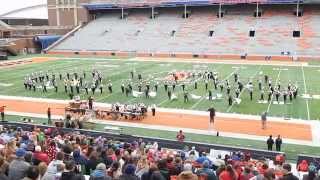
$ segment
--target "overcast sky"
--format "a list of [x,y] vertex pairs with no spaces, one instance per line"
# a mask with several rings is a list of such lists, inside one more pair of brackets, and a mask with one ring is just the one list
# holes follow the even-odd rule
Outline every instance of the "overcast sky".
[[2,15],[13,10],[22,8],[36,5],[45,4],[47,3],[47,0],[0,0],[0,15]]

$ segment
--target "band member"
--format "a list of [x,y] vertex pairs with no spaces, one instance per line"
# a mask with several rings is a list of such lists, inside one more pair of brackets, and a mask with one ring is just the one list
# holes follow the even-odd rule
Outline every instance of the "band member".
[[154,85],[155,92],[157,92],[158,88],[159,82],[155,82],[157,83]]
[[113,83],[109,82],[108,87],[109,93],[112,93],[112,84]]
[[266,129],[267,113],[268,112],[263,112],[261,116],[262,128],[262,129]]
[[262,89],[262,82],[260,78],[259,80],[258,85],[260,92]]
[[99,87],[100,91],[100,94],[104,93],[103,92],[103,84],[101,83]]
[[295,100],[296,99],[298,92],[298,87],[296,87],[294,86],[293,90],[294,88],[293,92],[293,96]]
[[184,103],[187,103],[188,101],[188,92],[185,91],[184,94]]
[[227,87],[227,93],[229,96],[231,88],[229,84]]
[[67,73],[67,77],[68,81],[70,79],[70,75],[68,71]]
[[84,80],[86,77],[86,73],[87,72],[83,71],[83,76]]
[[238,73],[234,73],[234,82],[237,82],[238,80]]
[[74,79],[76,79],[77,81],[78,77],[78,73],[76,71],[74,74]]
[[125,89],[125,93],[127,97],[128,97],[130,90],[127,86]]
[[214,89],[217,90],[217,82],[218,81],[214,80]]
[[180,86],[182,86],[182,90],[185,91],[185,84],[184,83]]
[[260,95],[260,100],[263,101],[264,99],[264,92],[265,91],[261,90]]
[[292,102],[293,96],[293,95],[292,91],[289,91],[289,98],[290,102]]
[[26,77],[24,80],[24,86],[27,91],[28,85],[28,81]]
[[64,81],[64,85],[65,93],[68,93],[68,80],[66,78]]
[[205,86],[206,92],[208,89],[208,82],[209,81],[205,80]]
[[164,84],[164,88],[166,92],[168,90],[168,86],[166,81]]
[[80,86],[83,87],[83,77],[80,77],[79,80]]
[[268,75],[264,75],[265,84],[268,84],[266,83],[270,80],[269,79]]
[[145,96],[148,100],[149,96],[149,91],[146,87],[145,92]]
[[172,94],[170,90],[167,91],[168,97],[168,99],[171,100],[171,98]]
[[121,84],[121,91],[123,95],[125,91],[125,85],[123,84]]
[[197,89],[197,81],[195,81],[194,85],[194,89]]
[[85,91],[88,96],[88,83],[86,81],[84,84]]
[[138,91],[141,92],[142,92],[142,86],[141,81],[138,86]]
[[276,100],[279,104],[279,99],[280,93],[277,89],[277,91],[275,91]]
[[156,109],[156,105],[154,104],[151,106],[152,116],[155,116]]
[[47,92],[47,88],[45,82],[42,82],[42,84],[43,92]]
[[174,82],[172,86],[173,91],[175,91],[176,84]]
[[212,91],[210,89],[208,92],[209,99],[211,102],[212,98]]
[[4,111],[6,106],[0,106],[0,108],[1,120],[4,121],[5,119],[5,115]]
[[78,80],[77,79],[75,83],[76,85],[76,91],[78,95],[80,92],[80,84]]
[[232,100],[233,102],[231,95],[229,95],[228,99],[228,103],[230,107],[232,104]]
[[212,107],[208,109],[209,112],[209,116],[210,124],[212,123],[213,125],[214,123],[215,112],[216,110]]
[[150,88],[150,85],[148,81],[146,84],[147,91],[148,90],[149,92]]
[[34,93],[36,90],[36,83],[34,82],[32,82],[32,86]]
[[71,94],[74,94],[74,81],[72,80],[70,84],[70,88]]
[[283,95],[284,104],[286,104],[287,96],[288,94],[286,90],[285,92],[284,90]]
[[89,109],[92,110],[93,108],[93,100],[94,100],[92,96],[91,95],[88,99],[88,101]]
[[240,89],[238,88],[235,90],[236,98],[239,98],[240,94]]
[[92,94],[95,94],[96,87],[94,83],[91,85],[91,88]]
[[252,102],[253,98],[253,88],[249,88],[250,99]]
[[56,94],[58,91],[58,86],[56,84],[54,86]]
[[131,76],[131,79],[135,78],[134,77],[134,72],[132,71],[130,72]]
[[62,75],[63,74],[59,73],[59,78],[61,82],[62,79]]
[[142,75],[140,74],[138,74],[138,79],[141,80],[142,80]]
[[239,80],[238,82],[238,87],[240,91],[241,93],[243,89],[243,85]]
[[220,84],[219,82],[220,92],[224,91],[223,90],[224,86],[222,82]]
[[268,95],[268,102],[272,101],[271,100],[272,94],[273,94],[271,90],[269,90]]

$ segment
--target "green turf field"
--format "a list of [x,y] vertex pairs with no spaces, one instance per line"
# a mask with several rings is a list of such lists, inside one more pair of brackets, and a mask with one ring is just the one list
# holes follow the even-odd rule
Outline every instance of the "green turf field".
[[[102,72],[104,78],[103,82],[105,85],[103,95],[97,90],[95,96],[95,101],[110,103],[118,102],[123,103],[129,103],[142,102],[146,104],[155,104],[160,107],[200,110],[206,110],[213,105],[219,112],[223,112],[258,115],[265,111],[269,110],[269,115],[283,117],[287,117],[303,119],[319,119],[320,115],[320,100],[314,99],[307,100],[301,97],[286,105],[264,104],[258,104],[257,101],[260,96],[257,81],[261,73],[269,75],[272,79],[273,83],[280,81],[284,89],[291,79],[292,84],[297,83],[300,95],[304,93],[314,95],[320,95],[320,86],[319,81],[320,67],[297,67],[257,65],[214,64],[173,62],[149,62],[135,61],[128,59],[101,59],[87,58],[85,59],[70,59],[18,66],[13,68],[4,69],[0,69],[0,95],[6,95],[36,97],[42,97],[60,99],[68,99],[68,95],[64,93],[63,81],[58,81],[59,87],[59,92],[55,93],[51,88],[48,93],[43,93],[40,89],[35,92],[24,89],[23,82],[24,76],[33,72],[44,71],[55,72],[57,79],[60,72],[65,75],[68,70],[70,73],[77,72],[80,74],[85,70],[87,75],[87,81],[91,83],[91,70],[94,68]],[[178,100],[174,101],[168,100],[167,94],[164,90],[161,79],[165,78],[170,72],[179,71],[190,71],[201,72],[206,71],[217,71],[219,74],[219,79],[228,79],[233,86],[234,82],[232,73],[236,72],[240,75],[240,79],[245,85],[251,78],[254,83],[254,100],[250,101],[248,90],[244,90],[240,97],[243,101],[238,105],[228,106],[227,98],[225,89],[221,100],[210,101],[206,99],[207,95],[204,85],[204,80],[197,78],[187,80],[186,85],[188,92],[202,97],[198,100],[194,100],[190,98],[188,103],[183,103],[183,92],[181,87],[177,86],[174,94],[178,96]],[[156,81],[161,82],[158,91],[156,98],[146,99],[144,96],[140,98],[135,98],[132,96],[127,97],[121,93],[120,87],[122,83],[126,83],[130,81],[130,72],[135,70],[135,75],[140,73],[144,79],[151,82],[151,88]],[[108,94],[106,84],[110,79],[113,85],[113,94]],[[211,82],[208,87],[213,90],[213,94],[220,93],[220,90],[215,91]],[[198,80],[198,89],[194,89],[194,81]],[[81,98],[87,98],[83,90],[81,92]],[[137,84],[137,78],[134,78],[133,84]],[[133,85],[134,90],[137,90],[137,86]],[[232,89],[231,94],[235,95]]]

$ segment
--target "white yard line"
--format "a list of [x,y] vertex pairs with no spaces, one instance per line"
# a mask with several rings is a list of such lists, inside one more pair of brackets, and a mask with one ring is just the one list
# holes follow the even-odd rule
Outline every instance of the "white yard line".
[[[259,69],[257,70],[253,76],[254,79],[260,71],[263,65],[260,65]],[[232,105],[227,109],[227,113],[229,113],[234,105],[236,103],[232,103]],[[239,99],[244,91],[244,88],[243,91],[240,92],[239,97]]]
[[[304,69],[302,65],[301,68],[303,77],[304,87],[304,93],[307,94],[307,88],[306,83]],[[310,112],[308,102],[309,101],[308,98],[305,98],[307,108],[307,112],[308,120],[310,120]]]
[[[271,99],[270,101],[266,112],[269,112],[271,105],[273,101],[274,94],[272,94]],[[277,84],[280,78],[280,73],[281,75],[282,68],[280,67],[279,71],[275,84]]]

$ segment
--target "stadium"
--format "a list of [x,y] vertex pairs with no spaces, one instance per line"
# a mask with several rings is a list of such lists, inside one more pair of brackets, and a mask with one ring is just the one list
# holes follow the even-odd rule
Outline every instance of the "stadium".
[[0,8],[0,110],[1,114],[0,129],[0,179],[52,180],[79,179],[225,179],[320,179],[320,88],[319,80],[320,66],[320,2],[316,0],[98,0],[31,0],[24,4],[13,0],[6,8]]

